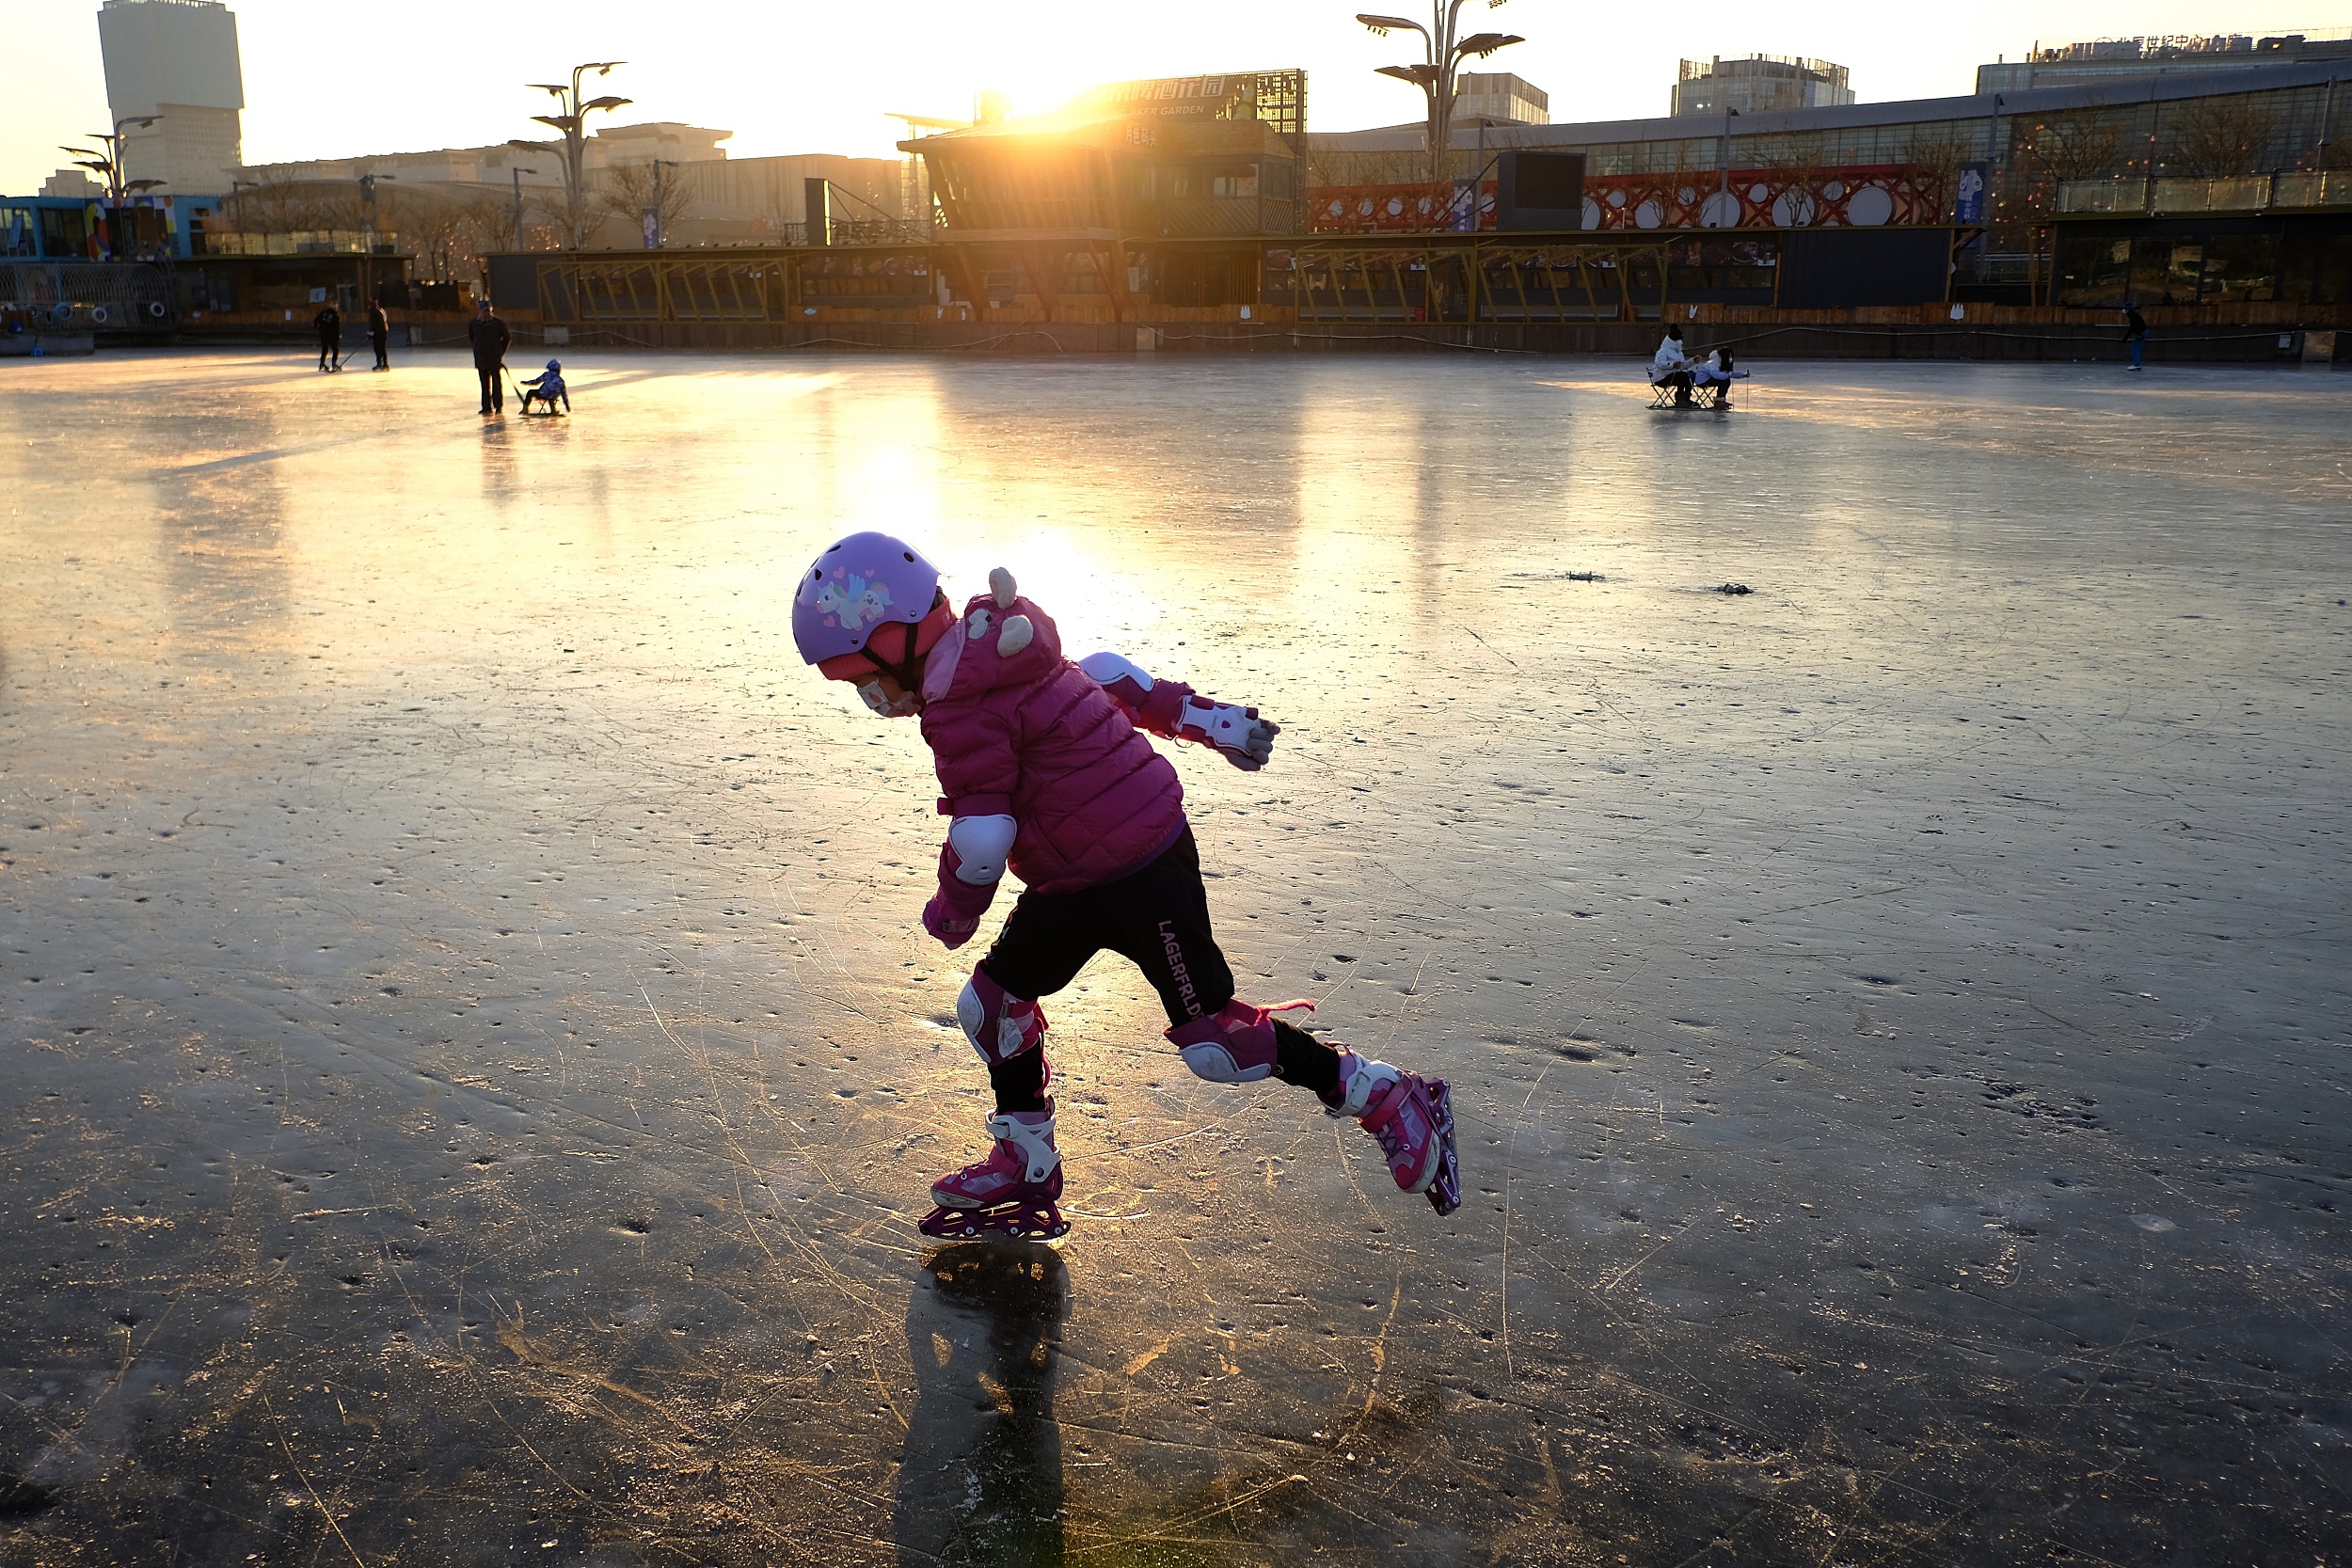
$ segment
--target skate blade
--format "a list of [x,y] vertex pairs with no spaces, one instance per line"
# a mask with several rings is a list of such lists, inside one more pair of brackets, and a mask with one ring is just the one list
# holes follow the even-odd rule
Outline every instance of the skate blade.
[[1424,1194],[1439,1217],[1448,1216],[1459,1208],[1461,1202],[1458,1158],[1449,1084],[1440,1080],[1429,1084],[1430,1096],[1437,1114],[1437,1129],[1439,1145],[1438,1165]]
[[992,1209],[961,1209],[940,1206],[916,1225],[919,1232],[929,1238],[946,1241],[997,1239],[1055,1243],[1069,1233],[1072,1225],[1053,1203],[1009,1204]]

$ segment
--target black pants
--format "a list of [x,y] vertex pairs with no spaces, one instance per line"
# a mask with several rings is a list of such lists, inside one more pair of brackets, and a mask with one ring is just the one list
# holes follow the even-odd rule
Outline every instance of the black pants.
[[1116,881],[1060,895],[1024,891],[981,966],[993,982],[1016,997],[1036,1001],[1063,990],[1096,953],[1106,946],[1135,963],[1160,996],[1171,1026],[1218,1011],[1234,994],[1232,974],[1212,934],[1196,841],[1187,826],[1171,847],[1140,870]]
[[389,332],[379,331],[371,335],[375,365],[378,369],[389,368],[388,349],[389,345]]
[[[980,967],[995,984],[1016,997],[1035,1001],[1063,990],[1096,953],[1106,947],[1134,962],[1160,997],[1171,1027],[1216,1013],[1235,996],[1233,975],[1212,933],[1196,840],[1187,826],[1171,847],[1142,869],[1113,882],[1060,895],[1024,891]],[[1279,1019],[1277,1078],[1326,1092],[1337,1082],[1338,1057],[1332,1049]],[[1040,1109],[1045,1070],[1041,1052],[1033,1051],[990,1069],[1001,1111]]]
[[323,334],[320,339],[320,369],[328,369],[332,361],[340,358],[340,337],[329,337]]
[[501,365],[485,366],[478,363],[476,367],[482,393],[482,408],[485,412],[495,410],[502,411],[502,381]]

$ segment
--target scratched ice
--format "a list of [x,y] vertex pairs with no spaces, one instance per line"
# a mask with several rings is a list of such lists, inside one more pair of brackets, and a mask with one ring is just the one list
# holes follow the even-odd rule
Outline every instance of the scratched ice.
[[[2346,1323],[2347,481],[2337,382],[2286,372],[1769,365],[1730,418],[1653,415],[1622,364],[1508,357],[1101,363],[580,354],[571,420],[476,421],[471,377],[446,356],[324,379],[294,356],[17,361],[0,380],[0,958],[7,1246],[0,1256],[0,1562],[1106,1563],[2336,1562],[2350,1538]],[[1181,756],[1222,932],[1251,997],[1315,996],[1320,1026],[1454,1081],[1469,1203],[1448,1223],[1387,1187],[1371,1142],[1279,1085],[1227,1090],[1185,1074],[1131,972],[1104,959],[1052,1006],[1076,1229],[1063,1250],[930,1250],[911,1230],[930,1175],[977,1151],[984,1079],[950,1017],[965,968],[916,928],[941,831],[921,743],[800,668],[785,627],[788,578],[830,536],[878,525],[924,538],[965,592],[1007,563],[1082,649],[1107,645],[1283,722],[1276,767],[1246,777],[1196,749]]]

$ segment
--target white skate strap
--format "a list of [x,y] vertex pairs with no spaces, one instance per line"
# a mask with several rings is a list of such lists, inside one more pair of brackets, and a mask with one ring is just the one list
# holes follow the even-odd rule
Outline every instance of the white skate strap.
[[1021,1152],[1026,1164],[1025,1180],[1032,1183],[1042,1182],[1058,1166],[1059,1157],[1054,1142],[1055,1117],[1049,1117],[1041,1122],[1025,1122],[1009,1114],[997,1113],[988,1117],[985,1126],[991,1136],[1010,1144]]
[[[1365,1059],[1349,1051],[1343,1060],[1343,1096],[1339,1104],[1326,1106],[1327,1114],[1333,1117],[1348,1117],[1359,1119],[1366,1114],[1375,1097],[1403,1078],[1402,1071],[1384,1062]],[[1353,1069],[1347,1068],[1347,1059],[1353,1059]]]

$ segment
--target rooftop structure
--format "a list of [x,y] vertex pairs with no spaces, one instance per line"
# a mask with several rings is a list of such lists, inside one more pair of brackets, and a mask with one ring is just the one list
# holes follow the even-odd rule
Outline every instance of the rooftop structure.
[[1727,108],[1741,115],[1849,104],[1855,103],[1846,67],[1820,59],[1756,55],[1735,59],[1681,60],[1678,79],[1670,96],[1673,115],[1720,114]]
[[[241,183],[266,183],[297,181],[355,181],[366,173],[408,183],[511,183],[513,167],[525,167],[522,182],[525,186],[561,185],[561,161],[530,149],[497,145],[292,161],[264,165],[239,165],[230,171]],[[586,167],[590,172],[659,159],[666,163],[686,164],[724,161],[728,155],[721,144],[735,133],[669,121],[602,127],[591,134],[585,145]],[[173,3],[177,0],[145,0],[149,3]]]
[[2007,92],[2040,87],[2095,85],[2124,79],[2335,60],[2352,61],[2352,28],[2263,35],[2239,33],[2207,36],[2143,36],[2037,46],[2022,61],[1979,65],[1975,82],[1978,93]]
[[[2126,98],[2095,85],[2036,87],[2010,93],[1870,103],[1740,115],[1726,129],[1722,119],[1688,116],[1488,129],[1486,149],[1534,148],[1583,151],[1590,176],[1718,171],[1722,166],[1814,167],[1991,158],[2004,186],[2043,128],[2082,130],[2085,152],[2105,150],[2103,157],[2067,160],[2102,166],[2058,170],[2060,180],[2104,175],[2210,176],[2241,171],[2187,167],[2208,104],[2243,112],[2233,117],[2260,133],[2241,155],[2247,172],[2316,167],[2332,160],[2352,125],[2344,69],[2324,59],[2148,78]],[[1420,150],[1425,130],[1418,121],[1360,131],[1317,134],[1308,137],[1313,155],[1407,153]],[[1457,129],[1454,146],[1464,152],[1474,146],[1472,132]]]
[[900,142],[900,150],[924,159],[948,230],[971,232],[1061,230],[1090,235],[1235,235],[1291,232],[1296,224],[1304,150],[1305,72],[1280,70],[1135,82],[1098,87],[1055,114],[988,122]]
[[1509,124],[1543,125],[1550,122],[1548,93],[1515,74],[1505,72],[1485,73],[1470,72],[1457,75],[1454,107],[1454,124],[1472,127],[1481,119],[1491,125]]
[[159,181],[165,190],[185,194],[227,190],[230,170],[241,162],[242,76],[234,15],[217,0],[105,0],[97,17],[110,110],[114,121],[157,116],[151,126],[124,125],[123,170],[127,179]]

